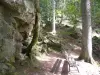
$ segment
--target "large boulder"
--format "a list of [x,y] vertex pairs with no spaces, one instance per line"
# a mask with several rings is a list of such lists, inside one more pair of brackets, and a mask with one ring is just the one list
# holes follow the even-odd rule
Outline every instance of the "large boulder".
[[[0,0],[0,75],[15,75],[13,74],[12,74],[14,70],[14,68],[13,63],[15,62],[15,58],[17,58],[19,60],[21,58],[20,53],[21,55],[21,51],[23,47],[23,42],[26,41],[26,40],[29,36],[29,35],[31,32],[33,27],[32,27],[34,23],[34,11],[30,12],[26,11],[26,9],[30,9],[26,7],[24,1],[25,0]],[[25,36],[22,35],[26,34],[27,35],[26,39],[25,37]],[[35,8],[31,9],[34,10],[34,9]]]

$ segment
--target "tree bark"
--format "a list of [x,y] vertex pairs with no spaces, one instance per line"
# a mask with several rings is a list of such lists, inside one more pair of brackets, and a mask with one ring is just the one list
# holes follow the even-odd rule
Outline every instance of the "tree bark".
[[32,48],[36,43],[38,39],[39,30],[40,22],[40,11],[39,4],[39,0],[35,0],[34,4],[35,3],[36,14],[35,12],[35,25],[33,25],[33,37],[31,42],[27,48],[26,50],[27,50],[26,56],[27,55],[30,59],[31,56],[31,52]]
[[53,19],[52,28],[52,33],[55,34],[56,33],[56,29],[55,20],[55,3],[56,5],[55,0],[53,0],[53,13],[52,11],[53,15]]
[[90,0],[81,0],[81,4],[82,14],[82,51],[79,57],[79,59],[83,59],[87,62],[92,63],[93,62],[92,51],[92,31],[91,18],[91,11]]

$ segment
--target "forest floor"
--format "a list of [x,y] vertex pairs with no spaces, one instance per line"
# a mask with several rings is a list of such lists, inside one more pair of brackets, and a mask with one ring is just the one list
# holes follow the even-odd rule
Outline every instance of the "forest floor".
[[[81,51],[81,46],[80,48],[81,44],[78,42],[80,42],[80,38],[76,39],[72,38],[67,35],[68,34],[66,30],[67,30],[66,27],[61,27],[63,28],[58,28],[57,35],[53,37],[52,35],[48,37],[52,37],[48,39],[52,39],[53,42],[53,38],[55,43],[55,38],[57,43],[60,40],[62,46],[61,50],[62,50],[61,52],[56,52],[58,51],[53,50],[50,52],[45,54],[45,53],[40,56],[36,56],[36,59],[32,59],[32,61],[29,60],[25,61],[22,61],[25,63],[21,66],[22,65],[17,65],[17,71],[19,74],[20,75],[100,75],[99,72],[100,69],[98,67],[91,64],[87,63],[83,61],[77,61],[73,59],[79,58],[78,57]],[[69,56],[70,58],[71,56],[71,60],[72,61],[68,62],[65,57],[66,54],[62,54],[64,53],[62,51],[64,50],[68,52]],[[100,60],[97,56],[93,56],[95,57],[95,61],[99,62]],[[69,68],[69,64],[70,62],[70,71]],[[30,63],[28,62],[30,61]]]
[[[70,61],[70,65],[74,65],[72,66],[70,66],[70,70],[69,72],[68,61],[67,62],[65,56],[62,52],[58,52],[53,50],[47,54],[45,54],[45,53],[40,56],[36,56],[36,59],[34,59],[32,60],[34,61],[29,63],[30,60],[24,61],[24,63],[21,67],[21,65],[18,66],[17,64],[17,70],[19,73],[19,75],[100,75],[100,74],[96,74],[99,73],[98,69],[99,68],[91,64],[87,63],[83,61],[77,61],[73,60],[75,61],[72,60],[72,64]],[[81,48],[79,46],[75,46],[75,48],[72,48],[74,49],[71,48],[69,46],[70,49],[70,50],[73,49],[70,52],[69,56],[70,56],[75,59],[78,58],[79,55],[81,51]],[[67,45],[66,47],[66,44],[65,43],[63,47],[64,49],[68,48],[68,47]],[[97,57],[96,61],[100,60],[98,58]],[[72,44],[72,41],[71,42]],[[37,59],[37,62],[36,60]]]
[[[83,61],[76,61],[76,63],[74,63],[74,66],[70,66],[70,72],[69,69],[68,64],[64,56],[64,55],[61,54],[63,53],[55,52],[50,52],[49,54],[45,55],[45,54],[40,57],[39,56],[35,58],[39,59],[38,60],[38,61],[35,66],[35,63],[34,66],[30,64],[26,66],[25,67],[25,63],[23,67],[23,65],[18,67],[17,65],[19,72],[19,74],[22,75],[100,75],[100,74],[96,74],[99,73],[98,70],[98,68],[97,67]],[[72,52],[73,57],[76,56],[74,57],[78,57],[75,55],[76,51],[73,53]],[[38,62],[38,66],[37,64]]]

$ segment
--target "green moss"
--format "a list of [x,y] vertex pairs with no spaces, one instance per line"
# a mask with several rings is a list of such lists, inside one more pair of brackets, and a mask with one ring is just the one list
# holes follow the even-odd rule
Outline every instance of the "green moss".
[[0,75],[15,75],[16,71],[15,73],[15,68],[12,63],[8,62],[4,62],[6,63],[0,63]]
[[38,33],[39,21],[39,16],[36,12],[35,19],[35,25],[33,27],[33,37],[31,42],[27,48],[26,51],[27,51],[26,55],[30,58],[30,55],[32,48],[36,43],[38,39]]
[[47,44],[48,48],[50,48],[56,51],[61,52],[61,45],[59,44],[53,43],[49,43]]

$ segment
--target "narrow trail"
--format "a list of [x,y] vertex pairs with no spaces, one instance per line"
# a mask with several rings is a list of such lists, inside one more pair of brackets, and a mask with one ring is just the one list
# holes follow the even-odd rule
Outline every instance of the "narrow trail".
[[[42,64],[42,68],[44,72],[45,75],[100,75],[98,72],[98,68],[94,66],[91,64],[81,61],[76,61],[73,63],[70,62],[70,67],[69,65],[69,62],[67,61],[66,60],[64,54],[58,53],[51,53],[47,55],[41,63]],[[41,75],[43,74],[38,74]],[[48,60],[45,60],[46,59]]]
[[56,53],[52,52],[50,53],[46,56],[45,56],[41,62],[43,71],[44,71],[45,75],[55,75],[53,74],[57,75],[61,75],[62,70],[61,70],[63,66],[64,60],[65,60],[63,55],[60,53],[54,52]]
[[38,67],[34,67],[30,66],[31,67],[24,66],[23,69],[21,67],[19,70],[24,73],[19,74],[22,75],[100,75],[100,74],[96,74],[97,69],[93,66],[91,64],[80,61],[76,61],[75,65],[71,66],[71,65],[70,63],[70,68],[69,70],[69,65],[68,61],[66,61],[64,54],[57,52],[50,52],[50,53],[46,55],[42,55],[41,57],[37,57],[37,58],[39,61],[39,66]]
[[[39,62],[39,66],[37,67],[31,67],[33,66],[29,67],[24,67],[22,71],[26,74],[23,75],[100,75],[100,74],[96,74],[96,72],[97,71],[94,71],[98,69],[94,68],[94,66],[88,63],[87,63],[80,61],[76,61],[74,66],[70,66],[70,71],[69,68],[69,64],[67,60],[66,62],[65,54],[58,52],[54,52],[54,51],[47,54],[44,54],[38,57],[37,58]],[[58,35],[60,36],[53,37],[52,35],[53,40],[54,38],[59,40],[59,39],[61,40],[61,44],[62,46],[61,50],[65,50],[68,51],[68,49],[70,54],[71,52],[70,56],[74,57],[72,58],[77,58],[79,55],[81,51],[81,48],[79,43],[77,42],[78,40],[72,38],[64,35],[60,35],[60,31],[61,32],[60,30]],[[19,74],[22,75],[24,74]]]
[[[50,53],[41,60],[40,60],[42,65],[42,69],[45,75],[80,75],[78,72],[76,67],[70,68],[73,69],[73,74],[69,73],[69,70],[70,72],[68,65],[69,67],[69,64],[67,60],[66,62],[65,56],[61,53],[54,52],[56,53],[52,52]],[[42,75],[41,73],[40,75]]]

